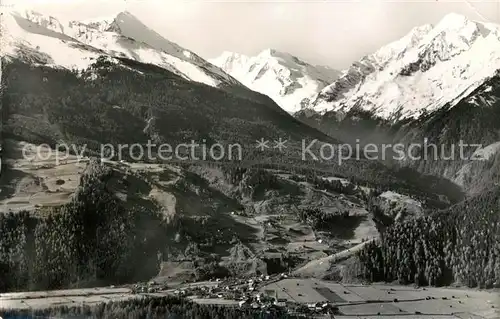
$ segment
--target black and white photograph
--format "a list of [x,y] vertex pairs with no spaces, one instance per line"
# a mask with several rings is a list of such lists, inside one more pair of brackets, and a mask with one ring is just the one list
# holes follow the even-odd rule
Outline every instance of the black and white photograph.
[[272,319],[276,318],[345,319],[500,319],[500,0],[0,0],[0,319]]

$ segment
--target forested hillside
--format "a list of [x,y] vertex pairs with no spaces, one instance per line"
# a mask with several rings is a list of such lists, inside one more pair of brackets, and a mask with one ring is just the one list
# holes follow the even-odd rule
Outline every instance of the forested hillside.
[[158,269],[157,253],[163,249],[166,243],[165,232],[161,230],[161,220],[154,211],[136,208],[125,209],[107,188],[107,181],[113,172],[107,168],[93,162],[82,177],[81,185],[70,203],[63,206],[43,209],[36,214],[25,212],[0,214],[0,270],[0,291],[25,290],[54,289],[76,285],[88,286],[110,282],[124,282],[153,276]]
[[21,139],[34,142],[55,142],[61,140],[83,144],[87,143],[91,147],[97,144],[144,143],[149,139],[159,142],[179,143],[194,140],[200,142],[205,139],[208,145],[217,142],[237,142],[243,144],[253,143],[257,136],[272,138],[278,137],[299,139],[303,136],[314,138],[328,139],[326,136],[292,118],[274,105],[271,101],[267,103],[259,102],[201,84],[190,82],[161,68],[124,59],[117,64],[103,56],[86,70],[79,72],[40,66],[31,66],[15,60],[3,63],[4,109],[5,131]]
[[422,217],[395,224],[386,229],[382,236],[382,244],[373,243],[369,245],[360,253],[359,257],[362,263],[366,267],[365,278],[374,281],[392,281],[396,280],[402,283],[415,283],[419,285],[448,285],[456,283],[468,286],[485,288],[500,287],[500,188],[490,191],[451,207],[443,211],[437,211],[427,216]]

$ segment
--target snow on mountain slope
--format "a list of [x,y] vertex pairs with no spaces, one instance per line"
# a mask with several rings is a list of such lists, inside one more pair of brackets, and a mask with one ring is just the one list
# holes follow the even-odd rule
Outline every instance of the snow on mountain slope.
[[323,66],[314,66],[302,61],[288,53],[280,52],[272,49],[268,49],[263,51],[255,57],[249,57],[241,54],[229,52],[225,52],[217,58],[210,60],[213,64],[218,66],[251,89],[266,95],[270,97],[285,110],[291,113],[301,110],[304,106],[308,104],[310,99],[318,93],[327,85],[338,78],[339,72],[330,68]]
[[[109,19],[103,21],[104,26],[108,25],[105,30],[113,31],[127,38],[133,39],[140,43],[145,43],[152,48],[165,53],[171,57],[168,61],[180,70],[184,70],[188,76],[193,69],[190,65],[207,74],[215,80],[221,82],[225,82],[234,84],[238,82],[222,70],[190,51],[185,49],[174,43],[164,38],[156,32],[145,25],[129,12],[122,12],[117,15],[110,25]],[[102,24],[94,22],[94,25],[103,28]]]
[[52,30],[23,18],[17,14],[2,13],[1,22],[1,30],[2,44],[0,48],[2,56],[8,55],[19,57],[33,63],[38,63],[69,68],[86,68],[92,61],[92,59],[98,57],[100,53],[97,49],[90,48],[84,45],[64,34]]
[[[241,86],[239,82],[220,69],[193,53],[164,38],[149,28],[131,14],[127,12],[120,13],[113,17],[86,21],[67,21],[26,10],[27,11],[5,14],[2,22],[3,28],[9,39],[9,44],[4,53],[20,56],[19,46],[35,55],[43,55],[52,64],[70,68],[86,68],[97,55],[106,54],[116,57],[125,57],[145,63],[155,64],[190,80],[214,86],[234,85]],[[26,54],[21,55],[26,58]]]
[[416,118],[425,113],[431,112],[448,104],[453,106],[473,91],[486,80],[494,75],[495,71],[500,68],[500,27],[496,25],[473,22],[462,16],[455,14],[448,14],[435,26],[426,25],[414,29],[405,37],[382,48],[373,54],[365,57],[355,63],[336,81],[323,89],[308,107],[320,113],[328,111],[346,112],[355,107],[371,112],[375,116],[395,121],[407,118]]

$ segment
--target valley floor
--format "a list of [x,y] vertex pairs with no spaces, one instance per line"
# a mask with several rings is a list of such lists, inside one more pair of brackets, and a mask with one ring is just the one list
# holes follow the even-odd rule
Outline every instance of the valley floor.
[[[288,278],[283,280],[265,282],[256,290],[255,294],[274,295],[286,303],[303,304],[307,306],[318,303],[329,303],[338,307],[341,314],[334,318],[475,318],[498,318],[500,314],[500,293],[491,291],[484,291],[469,289],[445,288],[417,288],[413,287],[381,284],[365,285],[351,285],[313,279],[298,279]],[[13,293],[0,294],[0,309],[18,309],[33,310],[51,307],[66,306],[70,307],[75,306],[89,305],[149,296],[159,297],[176,294],[180,291],[193,288],[194,283],[152,293],[134,293],[128,288],[98,288],[37,292]],[[195,302],[205,304],[214,304],[228,306],[238,306],[238,301],[220,298],[205,298],[189,297]],[[197,288],[213,289],[226,285],[221,282],[202,282],[197,284]]]

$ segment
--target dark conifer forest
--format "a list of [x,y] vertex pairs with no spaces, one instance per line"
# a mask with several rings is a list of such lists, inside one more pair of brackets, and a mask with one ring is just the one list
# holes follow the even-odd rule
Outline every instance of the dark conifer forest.
[[358,256],[365,267],[365,277],[371,281],[397,281],[404,284],[409,284],[441,286],[455,284],[460,284],[470,287],[491,288],[500,286],[500,189],[497,188],[443,210],[437,211],[425,216],[393,224],[382,233],[382,243],[370,243]]
[[158,216],[148,210],[125,209],[105,186],[112,171],[96,162],[92,162],[82,177],[81,184],[71,202],[65,205],[44,210],[35,214],[28,212],[23,212],[0,214],[0,232],[2,236],[0,242],[0,291],[20,291],[92,286],[113,283],[120,283],[150,278],[158,272],[157,252],[166,245],[165,232]]
[[202,305],[191,302],[181,298],[168,296],[163,298],[145,298],[116,302],[111,302],[94,306],[57,307],[45,309],[33,310],[8,310],[1,313],[3,319],[36,318],[54,318],[54,317],[71,319],[76,318],[122,319],[143,318],[153,319],[160,318],[176,319],[187,318],[212,319],[248,319],[261,318],[265,319],[294,318],[281,309],[275,308],[263,310],[256,310],[249,308],[227,307],[211,305]]

